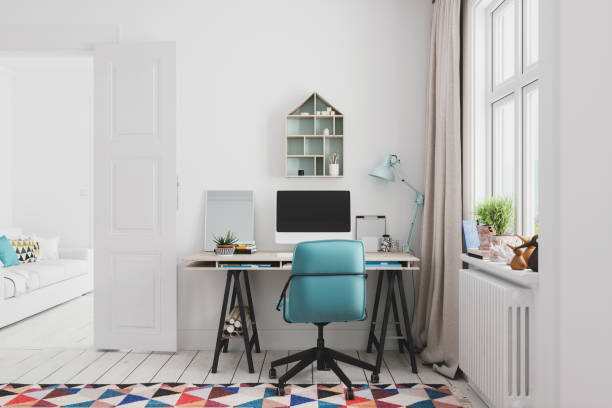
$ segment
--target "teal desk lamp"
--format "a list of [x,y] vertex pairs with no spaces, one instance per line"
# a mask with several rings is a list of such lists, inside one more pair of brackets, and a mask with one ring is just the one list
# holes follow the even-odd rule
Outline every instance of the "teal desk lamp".
[[[399,172],[399,169],[396,168],[400,161],[397,155],[387,154],[380,165],[370,171],[369,175],[391,182],[395,181],[395,174],[394,169]],[[424,195],[413,186],[405,180],[405,179],[400,172],[401,182],[408,186],[412,190],[415,192],[415,209],[412,218],[408,236],[403,246],[403,251],[407,253],[411,252],[411,243],[413,238],[416,221],[418,214],[424,203]]]

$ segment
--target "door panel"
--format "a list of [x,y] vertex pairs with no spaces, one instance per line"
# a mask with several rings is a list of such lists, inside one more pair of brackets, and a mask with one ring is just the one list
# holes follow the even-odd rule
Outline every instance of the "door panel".
[[94,196],[95,299],[94,304],[95,328],[94,341],[96,348],[176,351],[176,221],[175,46],[171,43],[148,43],[144,44],[113,44],[97,46],[94,53],[95,85]]
[[127,232],[131,230],[136,230],[153,232],[158,231],[160,223],[160,202],[158,185],[159,179],[158,162],[157,158],[124,158],[112,161],[112,180],[113,194],[112,208],[113,232]]

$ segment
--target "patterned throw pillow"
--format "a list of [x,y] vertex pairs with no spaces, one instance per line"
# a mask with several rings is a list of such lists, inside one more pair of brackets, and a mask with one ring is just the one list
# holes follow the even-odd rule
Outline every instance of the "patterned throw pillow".
[[39,255],[39,247],[38,243],[30,238],[22,238],[20,239],[10,240],[11,244],[17,255],[20,263],[27,263],[36,262]]

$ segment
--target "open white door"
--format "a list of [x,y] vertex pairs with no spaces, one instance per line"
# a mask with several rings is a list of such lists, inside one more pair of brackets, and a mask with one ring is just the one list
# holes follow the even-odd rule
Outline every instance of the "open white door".
[[176,251],[176,118],[175,43],[144,43],[140,44],[112,44],[96,46],[94,51],[95,89],[94,114],[95,121],[94,154],[94,255],[95,264],[94,327],[94,344],[97,349],[124,349],[174,351],[177,346],[177,274]]

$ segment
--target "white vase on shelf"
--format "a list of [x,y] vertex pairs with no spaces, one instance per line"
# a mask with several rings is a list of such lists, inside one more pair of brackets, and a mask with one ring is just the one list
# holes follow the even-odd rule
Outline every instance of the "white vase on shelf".
[[329,164],[329,176],[339,176],[339,164],[337,163],[333,164]]

